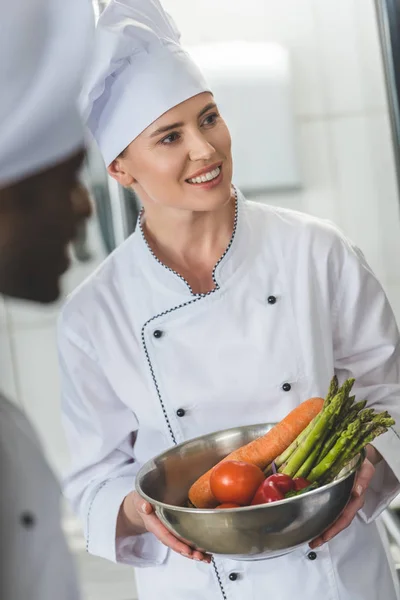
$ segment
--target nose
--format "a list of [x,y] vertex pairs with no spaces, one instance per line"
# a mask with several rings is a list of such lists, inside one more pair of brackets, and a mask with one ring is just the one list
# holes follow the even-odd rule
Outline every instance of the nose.
[[75,235],[72,241],[72,246],[77,259],[82,262],[86,262],[92,258],[92,254],[88,247],[88,242],[87,219],[92,215],[92,208],[88,193],[85,187],[78,183],[71,193],[71,200],[73,212],[75,216],[76,222]]
[[201,132],[196,132],[191,136],[189,149],[189,157],[191,161],[206,161],[210,160],[215,153],[215,149],[209,142]]
[[78,183],[74,188],[71,193],[71,201],[74,212],[78,221],[84,220],[88,218],[92,215],[92,206],[90,201],[88,192],[84,186]]

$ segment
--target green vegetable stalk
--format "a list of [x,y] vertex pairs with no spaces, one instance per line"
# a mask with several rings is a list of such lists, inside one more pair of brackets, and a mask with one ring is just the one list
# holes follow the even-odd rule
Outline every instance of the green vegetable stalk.
[[342,433],[334,446],[320,462],[313,468],[308,477],[308,480],[312,483],[322,478],[325,473],[329,470],[340,457],[340,456],[345,450],[349,443],[359,432],[361,428],[361,422],[358,417],[354,422],[349,424],[346,430]]
[[[335,444],[339,438],[342,432],[346,430],[349,424],[354,421],[354,420],[360,412],[366,405],[366,401],[362,401],[355,404],[354,405],[349,412],[349,413],[344,416],[343,420],[338,423],[325,443],[318,458],[319,458],[318,462],[323,459]],[[368,409],[371,418],[375,410],[371,409]]]
[[308,457],[319,441],[325,437],[331,425],[333,420],[341,411],[343,404],[347,400],[352,387],[354,383],[354,379],[350,379],[345,382],[341,389],[331,401],[326,408],[322,410],[314,426],[289,459],[285,467],[278,470],[292,477],[295,475]]
[[299,469],[294,476],[297,478],[301,477],[306,478],[316,463],[318,459],[322,447],[324,443],[324,439],[322,438],[320,440],[312,451]]
[[[318,419],[320,415],[319,413],[290,445],[283,453],[276,458],[274,462],[276,467],[277,468],[286,466],[287,462],[294,452],[311,431]],[[268,476],[272,474],[272,465],[268,465],[264,471],[264,475]]]
[[329,388],[328,393],[325,399],[324,408],[330,404],[330,403],[337,394],[339,390],[338,380],[336,375],[335,374],[331,380]]
[[320,484],[326,484],[332,482],[349,463],[364,449],[366,445],[370,443],[377,437],[386,432],[388,428],[382,425],[378,425],[371,430],[369,434],[359,439],[333,466],[332,468],[328,470],[320,481]]

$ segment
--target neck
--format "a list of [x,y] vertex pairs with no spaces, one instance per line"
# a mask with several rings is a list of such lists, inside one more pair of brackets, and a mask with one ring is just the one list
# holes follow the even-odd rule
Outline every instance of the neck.
[[151,206],[145,207],[142,224],[143,232],[151,249],[160,261],[184,277],[192,287],[202,290],[211,286],[211,277],[214,267],[225,251],[229,243],[233,232],[235,211],[235,202],[232,196],[226,204],[217,210],[209,212],[194,212],[168,208]]

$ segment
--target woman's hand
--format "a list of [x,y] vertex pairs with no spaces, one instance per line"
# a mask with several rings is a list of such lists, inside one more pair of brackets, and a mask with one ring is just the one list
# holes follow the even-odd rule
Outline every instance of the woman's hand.
[[117,527],[117,536],[127,535],[131,534],[136,535],[146,531],[155,535],[162,543],[183,556],[195,560],[210,563],[212,557],[197,550],[194,550],[174,536],[161,522],[155,514],[152,506],[142,498],[135,492],[131,492],[125,499],[121,508],[120,514]]
[[354,485],[352,493],[352,497],[342,513],[335,523],[319,537],[310,542],[310,547],[314,549],[329,541],[349,526],[360,509],[363,507],[365,499],[365,493],[370,483],[375,471],[375,466],[382,458],[373,446],[369,445],[366,448],[366,458],[359,472]]

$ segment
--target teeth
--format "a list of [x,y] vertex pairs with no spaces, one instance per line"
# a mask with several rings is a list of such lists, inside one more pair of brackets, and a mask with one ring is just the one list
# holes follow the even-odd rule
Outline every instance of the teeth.
[[189,183],[196,184],[204,183],[212,180],[218,177],[221,171],[221,167],[217,167],[217,168],[207,173],[202,175],[195,178],[189,179]]

